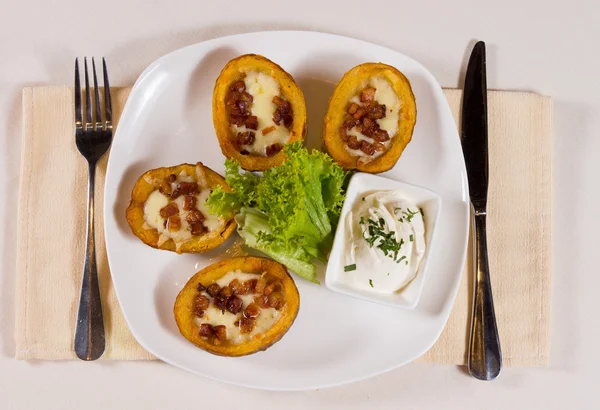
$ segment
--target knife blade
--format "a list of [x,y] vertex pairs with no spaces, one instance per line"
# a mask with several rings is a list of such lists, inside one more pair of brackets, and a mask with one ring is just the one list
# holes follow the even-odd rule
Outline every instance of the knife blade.
[[461,141],[466,166],[470,197],[472,206],[473,262],[475,280],[470,340],[468,354],[468,371],[474,377],[481,380],[493,380],[499,375],[502,365],[502,357],[494,309],[488,261],[486,231],[488,181],[488,139],[486,66],[485,43],[480,41],[475,45],[469,60],[465,79],[463,99]]
[[487,111],[487,91],[485,43],[481,41],[476,44],[470,57],[465,78],[462,113],[462,123],[461,142],[466,165],[470,198],[475,208],[485,212],[487,203],[488,179],[488,134]]

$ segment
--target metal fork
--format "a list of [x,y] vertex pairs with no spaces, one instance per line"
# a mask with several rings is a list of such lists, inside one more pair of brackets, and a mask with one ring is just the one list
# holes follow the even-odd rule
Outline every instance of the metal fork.
[[78,58],[75,62],[75,133],[76,145],[80,153],[84,156],[88,163],[89,176],[88,183],[88,205],[86,240],[86,250],[84,264],[83,277],[74,343],[74,350],[79,358],[86,361],[95,360],[102,356],[105,349],[105,333],[97,269],[95,247],[94,216],[94,200],[95,172],[97,163],[110,147],[112,140],[112,111],[110,90],[106,63],[103,57],[104,100],[103,98],[105,116],[103,122],[95,62],[92,57],[94,91],[95,123],[92,119],[92,109],[88,73],[87,58],[84,58],[85,80],[85,123],[83,119],[82,98],[81,91]]

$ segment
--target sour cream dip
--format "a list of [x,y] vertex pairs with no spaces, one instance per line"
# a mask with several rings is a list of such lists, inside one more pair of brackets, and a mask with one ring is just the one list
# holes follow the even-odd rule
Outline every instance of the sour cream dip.
[[414,203],[405,197],[400,190],[392,191],[374,191],[358,196],[351,210],[347,213],[345,221],[347,234],[343,255],[344,272],[340,276],[341,282],[353,288],[381,293],[392,293],[400,291],[417,276],[426,248],[424,223],[422,210]]

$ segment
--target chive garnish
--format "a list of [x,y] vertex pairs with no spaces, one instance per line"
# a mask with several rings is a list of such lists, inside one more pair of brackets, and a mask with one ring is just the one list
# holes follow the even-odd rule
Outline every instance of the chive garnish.
[[409,237],[410,242],[413,242],[414,238],[414,237],[412,233]]
[[374,286],[372,280],[373,279],[369,279],[369,283],[372,288],[374,288]]
[[352,265],[348,265],[344,266],[344,271],[347,272],[356,270],[356,264],[350,264]]

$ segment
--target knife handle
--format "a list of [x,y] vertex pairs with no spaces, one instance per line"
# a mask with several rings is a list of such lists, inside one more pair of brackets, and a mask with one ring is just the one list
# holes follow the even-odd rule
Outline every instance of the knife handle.
[[468,358],[468,371],[474,377],[481,380],[493,380],[499,375],[502,365],[502,359],[494,309],[488,262],[488,258],[486,238],[486,212],[474,211],[473,223],[474,241],[474,272],[475,276],[474,293],[474,300]]

